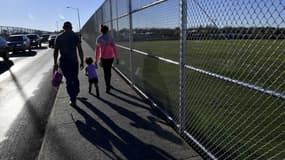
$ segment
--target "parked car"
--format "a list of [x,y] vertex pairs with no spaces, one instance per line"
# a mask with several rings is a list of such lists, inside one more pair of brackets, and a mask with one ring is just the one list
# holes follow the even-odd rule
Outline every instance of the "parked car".
[[31,46],[40,47],[41,47],[42,39],[38,34],[28,34],[27,36],[31,41]]
[[0,35],[0,56],[5,60],[3,61],[8,61],[9,59],[9,50],[6,40],[2,37]]
[[42,36],[42,43],[48,42],[49,34],[45,34],[43,35]]
[[29,51],[31,51],[31,42],[29,38],[25,35],[11,35],[7,40],[9,51],[15,52],[17,51],[21,51],[25,52],[28,48]]
[[49,41],[49,46],[50,48],[54,48],[54,44],[56,37],[56,35],[50,35],[49,38],[48,43]]

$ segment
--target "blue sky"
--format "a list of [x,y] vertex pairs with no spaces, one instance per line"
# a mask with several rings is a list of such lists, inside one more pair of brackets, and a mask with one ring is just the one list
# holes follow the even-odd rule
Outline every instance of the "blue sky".
[[[78,31],[78,22],[76,10],[65,8],[69,6],[80,9],[81,28],[91,16],[101,5],[106,0],[1,0],[0,11],[0,25],[5,26],[16,26],[44,30],[51,31],[55,31],[57,28],[56,22],[58,22],[58,29],[61,29],[64,21],[72,21],[75,31]],[[284,9],[284,0],[258,0],[254,1],[250,0],[236,0],[204,1],[197,1],[201,6],[219,27],[230,26],[285,26],[284,21],[285,14]],[[154,7],[152,7],[144,11],[134,14],[134,27],[177,27],[179,24],[179,0],[171,0]],[[188,27],[193,27],[203,25],[211,25],[213,24],[197,4],[192,1],[188,1]],[[132,4],[139,7],[156,0],[137,0]],[[120,2],[128,2],[126,1],[119,1]]]
[[61,29],[64,21],[71,21],[73,24],[75,32],[78,30],[78,23],[77,12],[76,10],[65,8],[68,6],[75,8],[79,8],[81,27],[82,27],[94,12],[100,7],[104,0],[1,0],[0,11],[1,18],[0,19],[0,26],[16,26],[37,29],[49,31],[55,31],[57,28],[56,22],[58,22],[58,29]]

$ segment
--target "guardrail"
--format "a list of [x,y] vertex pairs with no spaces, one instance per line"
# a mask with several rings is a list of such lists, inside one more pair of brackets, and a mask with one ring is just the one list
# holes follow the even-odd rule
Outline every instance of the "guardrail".
[[45,31],[34,29],[20,27],[4,26],[0,26],[0,35],[6,38],[10,35],[13,34],[39,34],[39,35],[51,33],[52,32],[46,31]]

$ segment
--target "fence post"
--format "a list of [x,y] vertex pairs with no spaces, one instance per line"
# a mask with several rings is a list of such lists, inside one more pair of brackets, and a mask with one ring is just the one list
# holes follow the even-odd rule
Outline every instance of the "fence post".
[[119,17],[118,6],[118,1],[120,0],[116,0],[116,27],[118,31],[116,32],[119,32],[119,23],[117,18]]
[[133,49],[133,28],[132,13],[132,0],[129,0],[129,28],[130,26],[129,35],[129,40],[130,56],[130,79],[132,83],[133,86],[134,84],[134,64]]
[[112,0],[109,0],[109,5],[110,3],[109,7],[110,5],[110,26],[111,30],[111,34],[114,38],[114,32],[113,29],[114,31],[113,26],[113,17],[112,13],[113,15],[112,10]]
[[187,31],[187,0],[180,0],[180,79],[179,92],[180,90],[179,97],[179,122],[180,126],[179,130],[181,134],[184,131],[185,127],[185,108],[186,104],[185,85],[185,74],[186,50]]

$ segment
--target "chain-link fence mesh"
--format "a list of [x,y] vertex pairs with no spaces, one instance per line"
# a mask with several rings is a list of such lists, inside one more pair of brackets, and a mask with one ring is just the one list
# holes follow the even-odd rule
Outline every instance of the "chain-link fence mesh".
[[[285,79],[284,28],[285,24],[284,1],[247,0],[235,1],[229,1],[225,0],[217,1],[210,1],[188,0],[188,39],[187,64],[193,69],[186,74],[189,80],[186,86],[189,91],[187,104],[188,112],[187,129],[205,148],[219,159],[281,159],[285,157],[284,112],[284,92],[285,88],[284,77]],[[193,73],[196,69],[200,69],[200,73]]]
[[[83,37],[94,48],[96,39],[99,34],[99,25],[104,24],[108,25],[117,44],[120,55],[120,65],[116,66],[156,103],[163,108],[178,126],[186,126],[181,130],[186,134],[185,139],[194,144],[205,153],[205,157],[209,157],[213,159],[285,159],[285,153],[285,52],[285,9],[285,0],[241,0],[237,1],[221,0],[136,0],[106,0],[83,27]],[[182,26],[186,26],[186,40],[180,35]],[[180,46],[183,42],[187,47],[185,52]],[[186,76],[185,82],[180,80],[182,74]],[[184,66],[180,57],[186,57]]]

